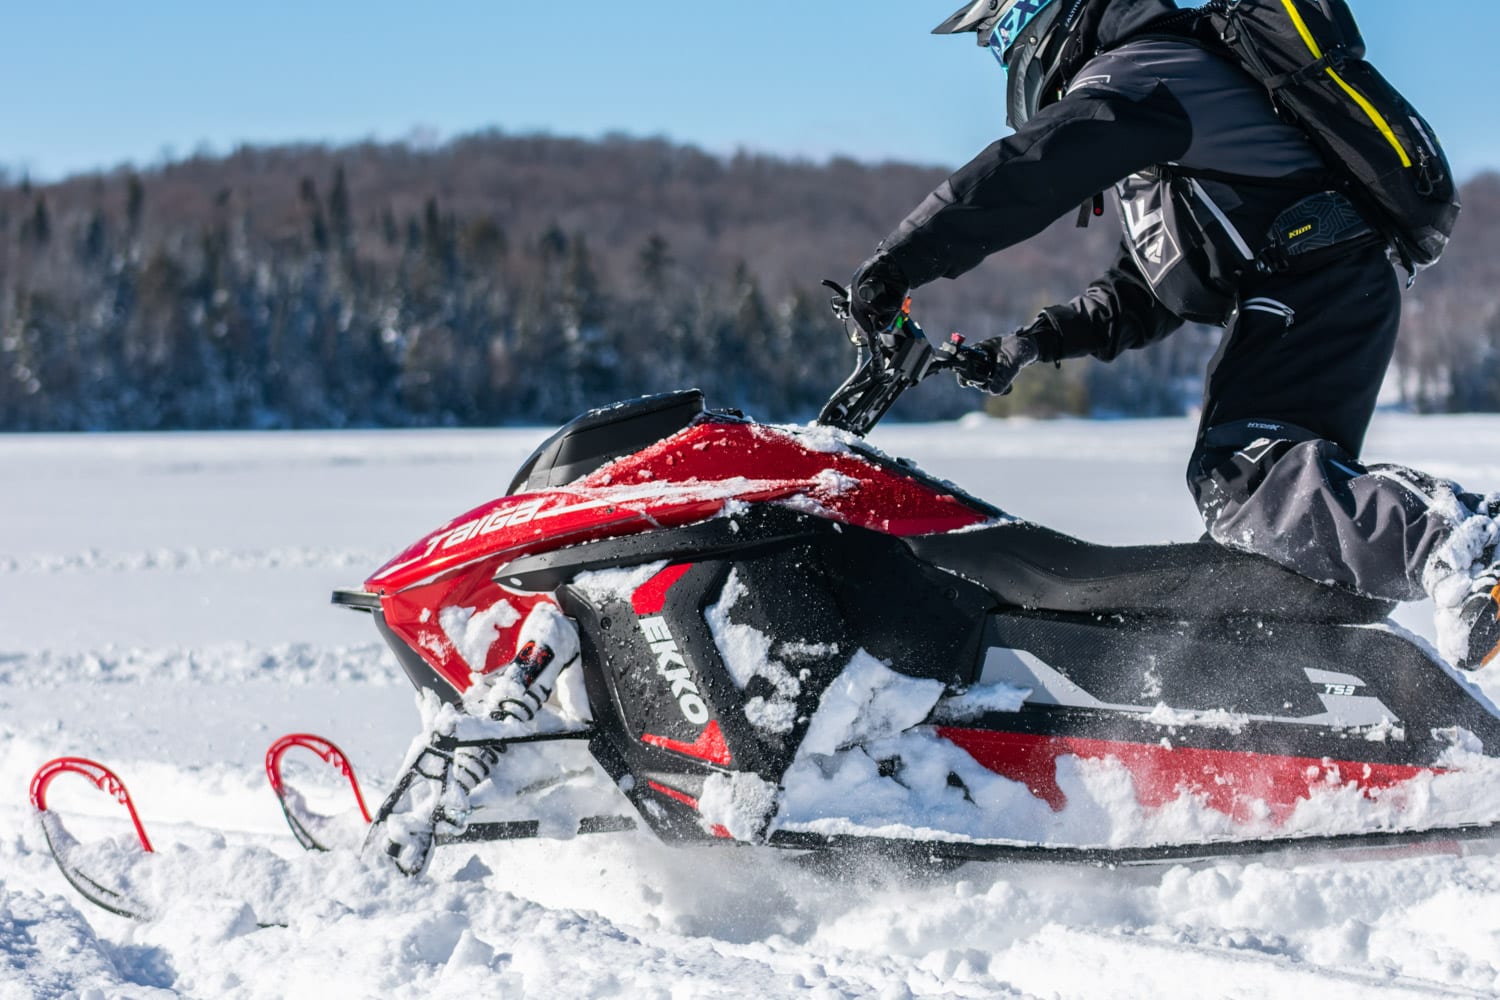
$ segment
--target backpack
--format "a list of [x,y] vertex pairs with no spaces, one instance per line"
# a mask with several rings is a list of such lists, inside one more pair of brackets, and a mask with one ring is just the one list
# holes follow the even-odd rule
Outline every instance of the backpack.
[[[1429,124],[1366,60],[1364,40],[1346,0],[1211,0],[1201,8],[1183,13],[1196,21],[1194,34],[1218,48],[1265,86],[1281,118],[1302,129],[1343,182],[1342,191],[1387,239],[1395,255],[1411,274],[1438,262],[1448,242],[1461,206],[1449,164]],[[1290,246],[1319,235],[1314,231],[1275,234],[1278,241]]]

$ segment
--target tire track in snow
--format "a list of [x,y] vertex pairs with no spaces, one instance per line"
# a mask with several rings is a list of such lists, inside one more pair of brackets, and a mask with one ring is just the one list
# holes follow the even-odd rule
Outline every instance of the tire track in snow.
[[81,651],[42,650],[0,654],[0,686],[19,688],[53,688],[68,682],[109,683],[133,683],[153,681],[218,684],[263,680],[286,684],[336,681],[342,683],[406,684],[406,678],[383,643],[373,643],[333,646],[305,643],[289,643],[261,646],[248,643],[222,643],[203,646],[158,648],[110,648]]
[[108,573],[294,570],[355,570],[362,576],[382,565],[390,557],[370,550],[337,548],[288,546],[265,549],[238,550],[214,548],[164,548],[112,552],[90,549],[72,553],[38,553],[19,556],[0,555],[0,575]]
[[1323,1000],[1367,1000],[1374,998],[1482,997],[1490,994],[1451,983],[1440,983],[1416,977],[1311,963],[1284,952],[1229,948],[1182,940],[1053,924],[1043,928],[1005,959],[996,958],[993,971],[1004,974],[1014,986],[1043,995],[1088,996],[1218,997],[1254,1000],[1269,996],[1316,996]]

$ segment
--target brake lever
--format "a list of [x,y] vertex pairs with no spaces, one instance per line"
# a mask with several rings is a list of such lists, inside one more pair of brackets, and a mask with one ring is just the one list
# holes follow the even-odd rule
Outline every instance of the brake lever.
[[826,279],[820,284],[834,293],[830,300],[830,307],[835,317],[847,326],[852,320],[850,289],[830,279]]
[[994,367],[994,359],[989,353],[978,348],[967,346],[963,335],[956,332],[950,335],[949,341],[934,349],[939,357],[932,366],[933,370],[953,369],[960,383],[969,387],[982,387],[989,379]]

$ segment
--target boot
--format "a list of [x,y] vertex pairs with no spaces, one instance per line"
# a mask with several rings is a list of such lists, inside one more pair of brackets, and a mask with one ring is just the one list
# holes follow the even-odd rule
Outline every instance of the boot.
[[1444,657],[1462,669],[1477,670],[1500,655],[1500,560],[1496,560],[1500,544],[1500,506],[1492,496],[1465,503],[1471,515],[1456,524],[1450,536],[1434,552],[1424,573],[1424,585],[1434,599],[1438,649]]

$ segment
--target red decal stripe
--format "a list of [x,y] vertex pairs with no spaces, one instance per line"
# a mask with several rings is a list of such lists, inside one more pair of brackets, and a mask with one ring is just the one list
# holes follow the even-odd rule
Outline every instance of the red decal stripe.
[[635,591],[632,597],[633,610],[638,615],[656,615],[662,611],[668,592],[673,585],[692,568],[693,564],[668,565]]
[[698,810],[698,800],[690,795],[673,788],[648,780],[647,784],[649,788],[657,792],[686,805],[695,810]]
[[724,766],[732,765],[732,758],[717,719],[709,722],[695,742],[689,744],[652,734],[643,734],[641,738],[642,742],[664,749]]
[[1170,748],[1152,744],[939,727],[937,735],[960,746],[985,768],[1025,784],[1037,796],[1059,811],[1067,800],[1056,779],[1056,759],[1067,754],[1086,759],[1115,758],[1131,772],[1139,802],[1146,807],[1157,807],[1188,793],[1200,795],[1210,807],[1245,822],[1253,817],[1256,804],[1265,803],[1277,819],[1283,819],[1316,788],[1353,783],[1366,793],[1399,784],[1434,769],[1402,765],[1368,763],[1185,747]]
[[[672,799],[683,803],[696,811],[699,807],[698,800],[682,792],[648,779],[647,784],[649,788]],[[723,826],[719,824],[714,824],[709,827],[709,832],[718,839],[734,839],[732,834]]]

